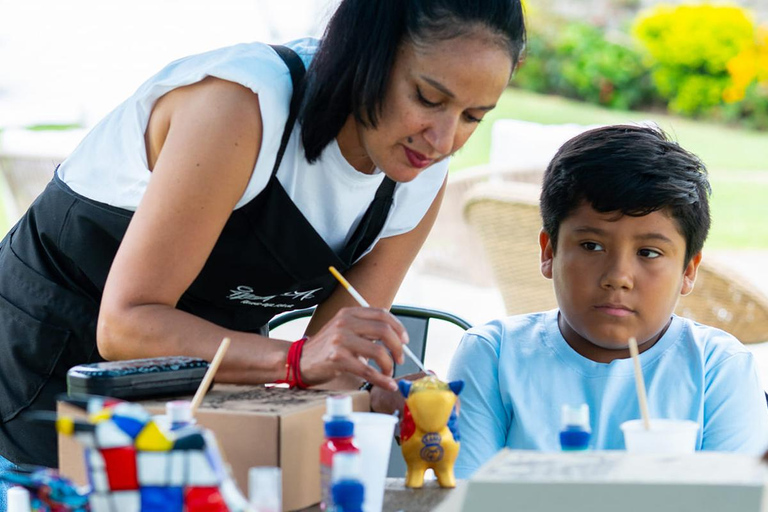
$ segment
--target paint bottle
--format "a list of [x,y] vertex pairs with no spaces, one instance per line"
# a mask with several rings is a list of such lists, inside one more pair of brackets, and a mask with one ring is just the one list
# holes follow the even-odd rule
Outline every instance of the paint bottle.
[[7,512],[31,512],[31,500],[29,491],[23,487],[17,486],[13,486],[8,489],[6,494],[7,504]]
[[320,449],[321,487],[321,510],[333,510],[333,504],[331,491],[334,455],[341,453],[352,453],[359,454],[359,450],[353,442],[354,424],[351,419],[352,407],[352,398],[346,394],[341,396],[331,396],[326,398],[326,413],[324,421],[325,440]]
[[189,426],[194,425],[196,422],[192,415],[191,406],[191,402],[186,400],[175,400],[173,401],[166,402],[166,416],[170,426],[170,430],[177,430]]
[[585,402],[579,406],[575,406],[568,404],[562,405],[561,420],[560,443],[563,451],[581,451],[588,450],[591,436],[591,430],[589,420],[589,407]]
[[364,494],[365,490],[360,475],[361,467],[360,454],[355,452],[342,452],[334,455],[333,460],[333,474],[332,479],[333,483],[331,491],[333,501],[336,512],[362,512],[362,508],[364,501]]

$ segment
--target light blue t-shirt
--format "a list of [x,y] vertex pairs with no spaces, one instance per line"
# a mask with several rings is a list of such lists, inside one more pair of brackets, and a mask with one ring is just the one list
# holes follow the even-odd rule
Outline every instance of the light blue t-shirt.
[[[571,348],[561,334],[557,323],[558,309],[547,312],[516,316],[491,322],[466,333],[453,359],[449,373],[450,380],[464,379],[459,422],[462,442],[455,468],[457,478],[466,478],[503,447],[552,451],[559,449],[562,404],[589,404],[592,431],[591,446],[595,449],[624,449],[623,436],[619,426],[623,421],[640,418],[632,359],[622,359],[602,364],[585,358]],[[670,327],[658,342],[639,356],[646,384],[650,418],[690,419],[701,425],[695,449],[762,454],[768,445],[768,406],[752,354],[734,337],[720,330],[673,315]]]

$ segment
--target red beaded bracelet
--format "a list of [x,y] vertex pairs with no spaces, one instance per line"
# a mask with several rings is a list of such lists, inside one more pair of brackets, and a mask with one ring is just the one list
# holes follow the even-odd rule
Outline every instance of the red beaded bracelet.
[[301,377],[300,366],[300,360],[304,344],[307,342],[308,338],[306,336],[292,343],[289,349],[285,365],[286,369],[286,379],[278,380],[277,383],[284,384],[288,384],[290,388],[306,389],[308,387],[303,381]]

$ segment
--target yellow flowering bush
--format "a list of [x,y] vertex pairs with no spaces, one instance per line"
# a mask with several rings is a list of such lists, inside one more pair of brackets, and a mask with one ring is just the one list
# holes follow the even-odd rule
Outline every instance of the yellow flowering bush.
[[731,79],[731,84],[723,91],[723,99],[730,104],[744,99],[749,87],[756,82],[758,87],[763,88],[768,96],[768,26],[763,26],[757,32],[756,44],[745,48],[728,62],[726,67]]
[[[713,107],[722,103],[725,92],[732,84],[731,75],[727,67],[733,59],[754,45],[755,35],[754,23],[745,9],[731,5],[713,5],[709,4],[672,6],[661,4],[640,14],[633,27],[633,34],[645,49],[655,85],[660,95],[668,101],[670,110],[685,114],[697,114],[706,112]],[[725,95],[736,95],[737,90]]]

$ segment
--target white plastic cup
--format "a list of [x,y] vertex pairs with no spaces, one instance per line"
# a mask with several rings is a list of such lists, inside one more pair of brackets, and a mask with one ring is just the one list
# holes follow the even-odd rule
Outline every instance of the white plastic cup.
[[694,453],[699,426],[696,422],[688,420],[662,419],[650,419],[650,430],[646,430],[642,420],[632,420],[624,422],[620,425],[624,438],[626,451],[636,453],[650,453],[677,454]]
[[282,475],[281,468],[264,466],[266,467],[253,467],[249,468],[248,476],[249,488],[249,502],[252,509],[256,512],[278,512],[282,511]]
[[363,413],[358,412],[350,414],[354,425],[354,442],[360,451],[361,465],[361,480],[365,488],[365,497],[363,505],[363,512],[381,512],[383,505],[384,490],[391,448],[394,432],[394,428],[398,420],[395,416],[377,413]]

